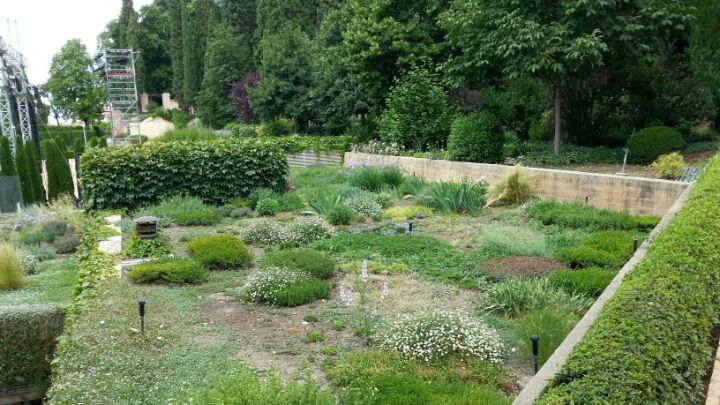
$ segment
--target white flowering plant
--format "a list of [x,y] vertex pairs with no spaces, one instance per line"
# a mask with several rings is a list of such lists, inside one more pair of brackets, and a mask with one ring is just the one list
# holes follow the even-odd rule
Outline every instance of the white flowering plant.
[[382,209],[381,204],[377,202],[373,195],[369,193],[359,193],[352,196],[345,201],[345,205],[349,207],[358,216],[366,218],[373,217],[381,213]]
[[501,363],[508,352],[497,332],[482,322],[463,314],[446,311],[436,311],[431,313],[405,314],[390,322],[375,336],[379,347],[395,350],[408,357],[422,360],[428,362],[453,355],[461,358],[474,356],[493,363]]
[[252,275],[246,282],[243,288],[244,293],[247,299],[251,301],[275,304],[277,300],[278,293],[295,284],[310,280],[313,277],[308,273],[300,270],[281,267],[268,267]]
[[304,245],[317,240],[329,238],[335,234],[335,230],[327,221],[320,217],[314,217],[298,218],[289,224],[284,224],[268,219],[261,219],[251,224],[241,231],[241,235],[242,239],[249,243],[261,245]]
[[318,240],[330,238],[335,234],[335,229],[323,218],[316,216],[309,216],[311,217],[298,218],[290,224],[289,231],[292,242],[303,245]]

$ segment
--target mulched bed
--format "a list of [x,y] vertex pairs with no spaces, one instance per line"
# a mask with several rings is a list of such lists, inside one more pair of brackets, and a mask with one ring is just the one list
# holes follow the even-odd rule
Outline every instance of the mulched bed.
[[552,259],[541,257],[506,257],[501,259],[490,260],[481,264],[481,268],[490,278],[503,278],[511,276],[526,277],[537,277],[545,275],[551,272],[569,268],[565,263]]

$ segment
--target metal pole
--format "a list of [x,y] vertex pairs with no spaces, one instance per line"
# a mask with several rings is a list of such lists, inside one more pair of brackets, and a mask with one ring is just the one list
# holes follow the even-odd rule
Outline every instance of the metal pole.
[[534,371],[536,375],[538,371],[539,344],[539,338],[536,334],[531,337],[533,353],[534,367]]
[[637,236],[633,236],[633,252],[636,252],[638,248],[639,241]]
[[144,326],[145,306],[145,301],[141,300],[142,301],[138,301],[139,306],[139,310],[141,325],[141,334],[145,335],[144,334]]

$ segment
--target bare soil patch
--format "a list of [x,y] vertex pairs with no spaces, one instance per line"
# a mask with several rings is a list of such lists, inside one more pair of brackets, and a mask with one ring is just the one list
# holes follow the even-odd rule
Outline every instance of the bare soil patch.
[[566,264],[554,259],[542,257],[505,257],[505,258],[487,261],[481,264],[481,269],[487,272],[488,276],[495,278],[502,278],[510,276],[527,277],[537,277],[542,276],[554,271],[568,268]]

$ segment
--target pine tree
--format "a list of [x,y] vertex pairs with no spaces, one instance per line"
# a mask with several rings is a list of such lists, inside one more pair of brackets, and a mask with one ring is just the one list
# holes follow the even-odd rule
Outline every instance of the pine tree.
[[0,136],[0,176],[16,176],[17,172],[13,158],[11,150],[10,138],[4,136]]
[[46,199],[45,189],[43,186],[36,146],[34,142],[27,142],[24,146],[24,150],[26,158],[26,161],[34,197],[33,202],[44,203]]
[[16,148],[15,153],[15,163],[21,185],[21,189],[24,203],[29,204],[36,201],[33,191],[27,160],[22,138],[23,137],[17,135],[15,143]]
[[232,83],[242,80],[245,74],[252,69],[252,56],[248,43],[234,35],[231,29],[222,26],[214,31],[213,38],[208,46],[205,65],[205,71],[202,90],[197,98],[198,114],[205,125],[215,128],[221,128],[235,120],[235,112],[230,96]]
[[192,3],[185,7],[182,21],[183,33],[183,99],[187,106],[196,107],[196,98],[200,90],[204,73],[205,55],[211,28],[214,24],[216,19],[216,12],[214,0],[194,0]]

